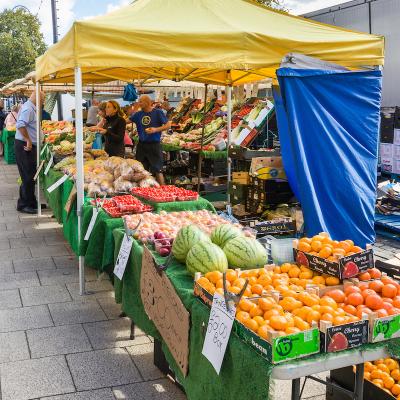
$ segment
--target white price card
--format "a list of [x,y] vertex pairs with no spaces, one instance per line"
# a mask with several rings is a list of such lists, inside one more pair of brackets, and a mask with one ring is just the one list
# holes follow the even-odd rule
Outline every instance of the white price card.
[[210,313],[210,317],[208,322],[207,331],[202,351],[202,354],[210,361],[217,373],[219,375],[224,356],[231,332],[236,312],[236,308],[232,301],[230,304],[230,310],[227,309],[224,297],[217,293],[215,293],[213,299],[212,307]]
[[40,152],[40,156],[44,156],[43,155],[47,149],[48,147],[48,143],[46,143],[43,148],[42,148]]
[[67,180],[70,177],[66,174],[64,174],[61,178],[48,188],[47,189],[48,193],[51,193],[53,191]]
[[95,207],[94,206],[92,216],[87,230],[85,235],[84,238],[85,241],[89,240],[89,238],[94,227],[95,223],[97,219],[98,213],[99,213],[97,208]]
[[36,181],[44,165],[45,161],[43,160],[42,160],[34,176],[33,180]]
[[45,175],[47,175],[49,171],[51,166],[52,166],[54,160],[54,156],[52,152],[51,157],[45,169],[44,174]]
[[125,234],[122,243],[114,269],[114,273],[121,281],[124,274],[126,267],[128,259],[130,255],[133,242],[133,238],[130,237]]

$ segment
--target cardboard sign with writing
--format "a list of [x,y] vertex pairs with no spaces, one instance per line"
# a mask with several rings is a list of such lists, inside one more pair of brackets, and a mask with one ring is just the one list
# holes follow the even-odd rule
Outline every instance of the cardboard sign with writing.
[[184,376],[186,376],[188,371],[189,341],[189,314],[175,290],[171,282],[164,272],[159,273],[156,267],[155,261],[150,251],[144,246],[142,262],[141,279],[141,298],[146,312],[148,316],[154,323],[167,345]]

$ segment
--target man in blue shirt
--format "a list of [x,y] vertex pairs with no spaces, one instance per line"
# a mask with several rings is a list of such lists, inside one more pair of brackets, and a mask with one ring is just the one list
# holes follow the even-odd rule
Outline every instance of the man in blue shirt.
[[[37,137],[36,120],[36,92],[34,91],[27,102],[24,103],[18,115],[16,125],[17,130],[15,136],[15,143],[14,145],[16,161],[22,182],[19,193],[19,198],[17,204],[17,210],[21,212],[32,214],[37,213],[37,202],[35,194],[35,183],[33,179],[36,172],[37,165],[36,154]],[[44,93],[40,91],[40,103],[44,104]]]
[[161,109],[153,109],[151,97],[143,94],[133,108],[134,112],[130,118],[130,120],[136,124],[139,140],[136,151],[136,159],[142,163],[147,170],[154,174],[160,185],[164,185],[164,178],[162,173],[163,161],[163,156],[161,142],[161,132],[169,129],[171,124]]

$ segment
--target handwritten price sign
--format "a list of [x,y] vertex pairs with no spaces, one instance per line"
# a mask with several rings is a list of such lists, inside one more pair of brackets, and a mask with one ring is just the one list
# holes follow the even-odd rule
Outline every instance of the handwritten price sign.
[[236,310],[234,305],[230,303],[230,310],[227,309],[224,297],[223,297],[217,293],[215,293],[208,323],[207,331],[203,347],[202,353],[211,363],[218,374],[219,374],[231,332]]

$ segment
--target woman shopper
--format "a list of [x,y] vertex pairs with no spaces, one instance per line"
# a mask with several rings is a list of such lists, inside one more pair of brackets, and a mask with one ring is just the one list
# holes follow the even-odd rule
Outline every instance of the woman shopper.
[[120,106],[117,101],[111,100],[106,103],[105,114],[105,122],[102,128],[98,126],[91,129],[96,128],[96,131],[103,135],[105,142],[105,146],[104,150],[108,153],[109,156],[125,157],[125,151],[124,140],[126,124],[125,118]]
[[8,130],[15,130],[16,128],[16,124],[18,116],[19,111],[21,107],[21,103],[17,103],[12,106],[11,111],[7,116],[4,122],[5,128]]
[[103,145],[103,137],[101,133],[99,133],[99,128],[103,128],[106,122],[106,102],[101,102],[103,103],[98,104],[97,109],[98,109],[97,116],[97,124],[88,128],[91,132],[96,132],[96,136],[92,146],[92,149],[102,149]]

